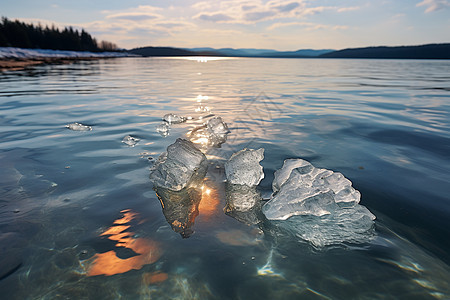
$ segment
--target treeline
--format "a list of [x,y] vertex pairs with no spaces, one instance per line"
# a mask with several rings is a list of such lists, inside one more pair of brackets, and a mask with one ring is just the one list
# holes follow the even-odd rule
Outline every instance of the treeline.
[[28,24],[17,20],[12,21],[3,16],[0,25],[0,47],[13,47],[39,49],[65,50],[98,52],[103,51],[114,51],[118,49],[116,44],[104,41],[99,42],[83,29],[81,32],[71,27],[67,27],[61,30],[52,25],[51,29],[47,26]]

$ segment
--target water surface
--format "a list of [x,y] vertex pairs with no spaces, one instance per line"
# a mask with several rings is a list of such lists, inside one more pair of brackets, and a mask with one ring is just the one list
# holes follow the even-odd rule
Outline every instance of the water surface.
[[[122,58],[37,67],[21,71],[0,73],[0,294],[6,299],[165,299],[169,297],[181,299],[386,299],[449,299],[450,261],[448,237],[450,233],[450,62],[419,60],[247,59]],[[244,148],[265,148],[264,171],[266,176],[259,186],[263,196],[269,195],[274,171],[280,168],[285,158],[304,158],[316,166],[342,172],[362,194],[361,203],[377,216],[375,223],[377,238],[366,244],[346,244],[318,249],[306,242],[277,230],[268,221],[253,227],[224,214],[225,190],[223,163],[234,152]],[[206,150],[210,165],[190,238],[184,238],[172,230],[148,177],[153,162],[168,146],[204,121],[200,116],[220,115],[232,131],[223,147]],[[194,118],[188,122],[172,126],[169,136],[163,137],[155,130],[166,112]],[[68,130],[64,125],[76,121],[93,127],[93,131],[79,132]],[[127,134],[141,139],[133,148],[121,142]]]

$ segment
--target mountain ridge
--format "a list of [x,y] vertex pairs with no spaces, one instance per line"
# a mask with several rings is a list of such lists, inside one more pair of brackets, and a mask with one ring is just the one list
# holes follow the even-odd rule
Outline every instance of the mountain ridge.
[[407,46],[377,46],[354,48],[346,48],[341,50],[323,49],[301,49],[293,51],[280,51],[268,49],[244,48],[235,49],[233,48],[223,48],[217,49],[209,47],[189,48],[161,47],[141,47],[128,50],[129,53],[145,56],[215,56],[238,57],[254,57],[277,58],[354,58],[409,59],[450,59],[450,43],[430,44]]

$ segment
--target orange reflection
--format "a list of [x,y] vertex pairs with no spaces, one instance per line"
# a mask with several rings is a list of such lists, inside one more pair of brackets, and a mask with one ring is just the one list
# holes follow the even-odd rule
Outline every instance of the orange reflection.
[[149,239],[133,237],[134,233],[125,231],[132,225],[122,225],[130,222],[138,215],[130,210],[124,210],[122,218],[115,221],[111,227],[101,234],[101,236],[108,236],[109,239],[117,242],[115,246],[131,249],[137,255],[124,259],[118,257],[116,251],[112,250],[104,253],[97,253],[87,261],[87,276],[105,275],[110,276],[116,274],[124,273],[134,269],[138,270],[147,264],[151,264],[157,261],[161,255],[161,251],[158,243]]
[[143,283],[147,285],[154,284],[162,283],[168,279],[168,274],[166,273],[162,273],[158,271],[157,272],[147,273],[143,274],[142,279],[143,279]]
[[217,189],[213,186],[211,182],[208,182],[203,185],[201,189],[202,189],[202,196],[201,201],[199,205],[199,212],[201,216],[206,218],[206,220],[210,219],[212,215],[213,215],[218,211],[219,203],[219,197]]

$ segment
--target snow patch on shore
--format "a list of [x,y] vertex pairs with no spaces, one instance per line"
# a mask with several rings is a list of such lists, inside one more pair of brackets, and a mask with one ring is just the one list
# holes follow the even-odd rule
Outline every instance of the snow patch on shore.
[[57,50],[41,49],[29,49],[10,47],[0,47],[0,58],[32,59],[37,58],[83,58],[122,57],[137,56],[124,52],[98,52],[76,51]]

